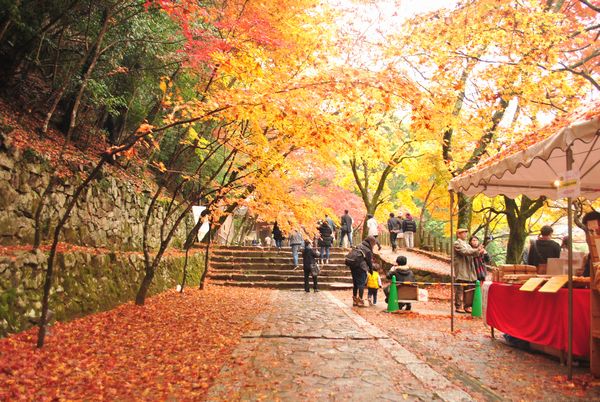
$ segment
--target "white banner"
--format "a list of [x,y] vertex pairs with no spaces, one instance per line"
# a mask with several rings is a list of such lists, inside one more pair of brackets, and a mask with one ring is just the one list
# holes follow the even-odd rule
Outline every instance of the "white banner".
[[[207,218],[206,217],[204,221],[199,229],[198,234],[198,241],[202,241],[210,229],[210,226]],[[192,211],[194,219],[194,223],[197,224],[201,216],[201,213],[207,208],[204,206],[193,206]]]

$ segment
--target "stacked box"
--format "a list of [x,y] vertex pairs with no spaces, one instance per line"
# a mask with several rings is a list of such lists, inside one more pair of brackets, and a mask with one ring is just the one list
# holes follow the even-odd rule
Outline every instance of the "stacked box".
[[[501,265],[494,269],[492,273],[493,281],[500,282],[520,283],[524,283],[528,279],[536,276],[536,267],[534,266],[517,264],[507,264],[505,265]],[[505,276],[509,276],[510,281],[505,278]]]

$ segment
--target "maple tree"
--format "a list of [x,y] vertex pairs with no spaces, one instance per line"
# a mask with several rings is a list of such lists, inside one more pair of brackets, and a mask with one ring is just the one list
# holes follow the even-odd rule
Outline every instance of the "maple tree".
[[[566,58],[576,57],[567,51],[577,42],[588,56],[580,56],[586,62],[579,66],[592,76],[594,68],[587,58],[595,54],[581,36],[597,29],[583,13],[584,6],[568,2],[549,2],[531,1],[515,4],[511,1],[490,2],[480,1],[468,1],[451,10],[443,9],[414,18],[406,24],[407,33],[399,37],[396,46],[402,53],[390,49],[391,53],[410,66],[416,79],[424,88],[424,112],[415,116],[413,128],[438,133],[441,144],[440,155],[452,176],[458,175],[474,166],[487,156],[516,141],[530,129],[538,124],[535,117],[541,113],[551,113],[560,116],[574,109],[585,97],[591,81],[577,74],[554,68],[560,63],[567,63]],[[458,226],[470,227],[472,200],[459,194]],[[543,202],[534,202],[531,206],[540,207]],[[513,235],[519,238],[515,244],[521,243],[522,236]]]

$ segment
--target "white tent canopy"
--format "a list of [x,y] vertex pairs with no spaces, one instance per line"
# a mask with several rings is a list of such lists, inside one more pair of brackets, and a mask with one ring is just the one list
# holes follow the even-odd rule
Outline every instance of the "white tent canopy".
[[481,193],[491,197],[503,194],[510,198],[514,198],[519,195],[525,195],[531,198],[546,196],[552,199],[557,199],[556,181],[566,172],[566,154],[569,146],[573,153],[573,169],[579,171],[580,175],[581,196],[591,199],[599,198],[600,192],[600,114],[596,115],[590,119],[577,121],[561,129],[549,137],[524,149],[484,167],[477,168],[451,180],[449,189],[469,196]]

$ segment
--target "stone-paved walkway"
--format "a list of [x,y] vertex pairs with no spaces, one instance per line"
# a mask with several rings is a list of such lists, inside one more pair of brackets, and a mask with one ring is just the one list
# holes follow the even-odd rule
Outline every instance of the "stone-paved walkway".
[[383,400],[446,400],[450,401],[471,400],[470,396],[374,326],[370,324],[328,292],[312,293],[282,290],[274,292],[265,313],[259,315],[258,323],[260,329],[244,335],[242,341],[234,353],[236,364],[223,368],[210,391],[208,399],[212,401],[237,400],[283,400],[288,401],[307,400],[360,401]]

